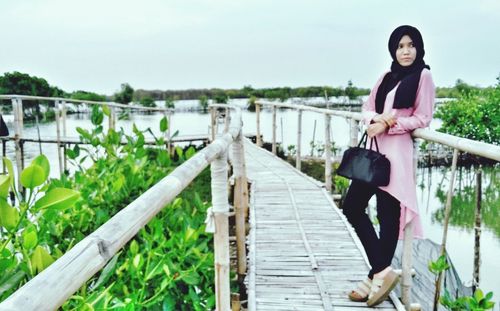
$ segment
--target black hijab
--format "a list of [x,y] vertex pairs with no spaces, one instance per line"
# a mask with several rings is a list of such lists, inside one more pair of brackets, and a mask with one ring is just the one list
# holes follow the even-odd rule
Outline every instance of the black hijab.
[[[413,106],[416,98],[416,94],[420,78],[421,73],[424,68],[431,69],[423,60],[425,53],[423,39],[418,29],[408,25],[403,25],[395,29],[391,35],[388,44],[389,51],[393,60],[391,67],[391,71],[385,75],[376,93],[375,107],[377,113],[382,113],[387,94],[401,81],[401,83],[396,91],[393,107],[398,109],[403,108],[408,108]],[[397,62],[396,53],[400,40],[404,35],[408,35],[411,39],[416,50],[416,60],[409,66],[402,66]]]

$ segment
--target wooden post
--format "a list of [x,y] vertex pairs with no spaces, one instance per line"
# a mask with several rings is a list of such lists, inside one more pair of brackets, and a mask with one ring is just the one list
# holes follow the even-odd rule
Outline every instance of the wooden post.
[[[451,170],[451,174],[450,183],[447,195],[447,199],[445,207],[445,215],[443,229],[443,235],[441,247],[440,252],[441,256],[446,254],[446,245],[448,229],[449,220],[450,216],[452,199],[453,195],[454,187],[454,183],[456,171],[457,162],[458,158],[458,149],[454,149]],[[436,311],[438,310],[440,293],[441,291],[442,272],[440,272],[437,279],[434,300],[434,305],[433,310]]]
[[262,141],[260,127],[260,115],[261,105],[257,103],[255,104],[256,108],[256,131],[257,139],[256,137],[257,146],[261,147],[262,145]]
[[328,192],[331,193],[332,189],[332,177],[331,173],[332,169],[331,153],[330,130],[330,123],[331,117],[329,114],[325,114],[325,169],[325,187]]
[[227,108],[225,110],[225,123],[224,132],[227,132],[229,128],[231,118],[230,114],[230,110],[231,109]]
[[317,120],[316,119],[314,120],[313,133],[311,148],[310,155],[312,158],[314,150],[315,136]]
[[172,126],[171,119],[172,112],[170,110],[168,113],[168,130],[167,128],[168,141],[167,146],[169,153],[171,153],[172,147],[172,143],[171,130]]
[[61,128],[60,121],[60,116],[59,101],[55,101],[55,112],[56,126],[57,144],[57,148],[59,164],[60,175],[62,176],[63,172],[64,172],[63,167],[63,162],[61,150],[61,145],[60,138],[61,140],[60,133],[60,126]]
[[66,102],[64,101],[62,101],[62,111],[61,115],[62,121],[62,133],[64,138],[67,137],[66,124]]
[[241,310],[240,295],[241,294],[236,293],[232,293],[231,296],[232,305],[231,306],[231,311],[239,311]]
[[358,121],[354,119],[350,119],[350,146],[353,147],[357,146],[358,142],[359,125],[359,121]]
[[23,125],[23,115],[22,100],[17,98],[13,98],[12,100],[14,118],[15,128],[14,140],[15,144],[16,163],[17,171],[18,179],[17,177],[18,187],[18,191],[22,191],[23,188],[20,179],[21,173],[23,169],[22,164],[21,144],[20,140],[22,139]]
[[230,309],[230,278],[229,273],[230,269],[229,246],[228,217],[229,208],[228,203],[228,197],[227,158],[227,153],[224,152],[212,162],[211,167],[212,208],[214,213],[215,223],[214,246],[216,305],[216,310],[225,311]]
[[236,235],[238,280],[242,285],[246,274],[247,267],[246,262],[246,217],[245,212],[248,208],[248,196],[244,196],[244,191],[246,186],[246,177],[244,165],[244,147],[242,139],[242,135],[241,132],[232,145],[233,159],[233,169],[235,181],[234,188],[234,199],[235,219]]
[[272,152],[275,156],[277,154],[276,143],[276,131],[277,127],[276,120],[276,110],[277,110],[275,105],[273,105],[272,108]]
[[301,144],[302,124],[302,110],[299,109],[298,112],[298,126],[297,139],[296,158],[296,169],[300,171],[301,169]]
[[210,107],[211,123],[211,141],[213,141],[215,140],[216,128],[216,108],[214,107]]
[[481,226],[481,207],[482,185],[482,171],[480,167],[476,174],[476,200],[475,223],[475,234],[474,257],[473,280],[472,288],[474,293],[476,289],[480,284],[480,248]]
[[109,107],[110,112],[108,128],[111,129],[115,130],[116,122],[116,113],[114,105]]

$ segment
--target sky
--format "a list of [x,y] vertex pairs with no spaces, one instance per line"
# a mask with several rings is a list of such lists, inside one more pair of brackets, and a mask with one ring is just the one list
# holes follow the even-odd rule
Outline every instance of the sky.
[[371,88],[382,73],[390,67],[391,60],[387,48],[387,41],[393,29],[404,23],[417,27],[422,33],[426,51],[425,60],[431,67],[435,84],[439,86],[452,86],[459,78],[472,85],[485,86],[494,85],[500,73],[500,0],[422,0],[418,1],[382,0],[324,0],[144,0],[140,1],[122,0],[0,0],[0,73],[18,71],[45,78],[49,83],[66,91],[84,90],[110,95],[119,90],[121,83],[128,83],[135,89],[241,88],[247,84],[253,87],[346,86],[349,79],[355,86]]

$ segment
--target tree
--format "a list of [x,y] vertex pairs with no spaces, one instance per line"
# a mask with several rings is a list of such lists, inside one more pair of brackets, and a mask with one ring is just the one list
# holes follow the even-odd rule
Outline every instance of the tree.
[[170,108],[174,109],[175,107],[175,99],[173,97],[167,96],[165,99],[165,106],[166,108]]
[[356,93],[356,89],[353,85],[353,82],[350,80],[349,79],[347,87],[345,89],[345,95],[351,100],[356,98],[357,97]]
[[119,103],[127,105],[132,101],[133,97],[134,89],[127,83],[123,83],[122,85],[121,83],[121,88],[120,92],[116,93],[115,92],[114,99],[115,101]]
[[149,97],[145,97],[140,100],[140,105],[141,105],[145,107],[156,107],[156,104],[153,98]]
[[206,111],[208,107],[208,97],[204,95],[203,95],[198,98],[200,107],[201,107],[203,111]]

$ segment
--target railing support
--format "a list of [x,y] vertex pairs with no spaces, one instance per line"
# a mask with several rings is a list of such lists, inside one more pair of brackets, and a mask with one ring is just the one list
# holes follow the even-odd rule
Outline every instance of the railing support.
[[299,109],[298,112],[298,126],[297,139],[296,158],[296,169],[300,171],[301,169],[301,144],[302,124],[302,110]]
[[325,187],[328,192],[331,193],[332,189],[332,169],[331,152],[330,129],[331,117],[329,114],[325,114],[325,152],[324,150],[325,156]]
[[[450,183],[447,195],[447,199],[445,209],[445,215],[443,229],[443,235],[441,247],[440,252],[441,256],[446,254],[446,247],[448,228],[451,209],[451,206],[454,188],[454,183],[456,171],[458,156],[458,149],[455,148],[453,154]],[[440,272],[437,279],[434,300],[434,306],[433,310],[436,311],[438,310],[440,293],[441,292],[442,272]]]
[[109,107],[108,105],[110,112],[108,123],[109,130],[110,129],[115,129],[116,115],[115,107]]
[[213,141],[215,140],[216,128],[216,108],[214,107],[210,107],[211,125],[211,141]]
[[476,202],[475,221],[475,225],[474,229],[475,233],[474,257],[473,276],[473,291],[475,292],[476,288],[479,287],[480,281],[480,248],[481,226],[481,207],[482,185],[482,171],[480,167],[476,173]]
[[350,121],[350,146],[353,147],[357,146],[358,142],[359,126],[359,121],[356,120],[351,118]]
[[60,176],[62,176],[64,172],[63,165],[63,160],[61,150],[61,133],[60,110],[60,102],[56,100],[55,105],[55,109],[56,129],[57,149],[58,154],[59,166]]
[[224,150],[211,164],[212,192],[212,205],[215,221],[214,248],[215,266],[216,310],[225,311],[230,309],[230,282],[229,273],[230,269],[229,262],[229,245],[228,214],[229,210],[228,201],[228,191],[227,187],[228,181],[227,172],[227,154]]
[[255,105],[256,109],[256,133],[257,137],[256,140],[257,146],[261,147],[262,145],[262,141],[260,127],[260,115],[261,105],[256,103]]
[[272,152],[275,156],[277,154],[276,141],[276,132],[277,128],[276,117],[276,106],[273,105],[272,110]]
[[20,176],[23,169],[22,162],[23,162],[21,148],[21,144],[20,140],[22,139],[23,123],[23,113],[22,100],[17,98],[13,98],[12,100],[14,119],[15,129],[14,139],[15,143],[16,165],[18,178],[17,177],[18,186],[18,190],[21,191],[23,189]]
[[242,134],[240,134],[232,144],[233,160],[233,169],[235,182],[234,187],[234,197],[235,221],[237,253],[237,265],[238,281],[242,283],[246,274],[247,269],[246,258],[246,247],[245,243],[246,239],[246,213],[248,209],[248,194],[244,161],[244,145],[242,139]]

